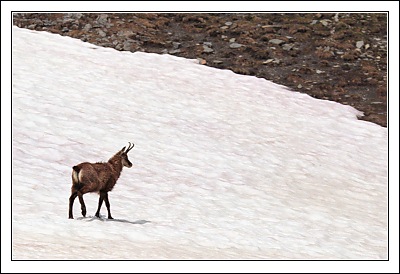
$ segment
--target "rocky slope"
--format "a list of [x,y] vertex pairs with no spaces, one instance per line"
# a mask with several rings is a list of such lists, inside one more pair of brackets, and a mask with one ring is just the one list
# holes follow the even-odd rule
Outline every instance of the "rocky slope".
[[140,51],[170,54],[199,60],[202,64],[223,69],[229,69],[237,73],[264,78],[287,86],[296,91],[306,93],[317,98],[331,100],[350,105],[364,112],[362,119],[387,127],[387,15],[383,13],[348,13],[332,14],[328,13],[288,14],[266,13],[227,13],[109,13],[105,14],[95,13],[14,13],[13,17],[14,25],[25,28],[41,31],[47,31],[76,38],[105,47],[110,47],[123,51]]

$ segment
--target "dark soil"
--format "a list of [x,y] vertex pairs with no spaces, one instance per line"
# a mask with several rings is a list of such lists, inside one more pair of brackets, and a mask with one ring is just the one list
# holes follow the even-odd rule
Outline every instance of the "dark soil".
[[25,28],[56,33],[80,39],[98,45],[122,50],[164,53],[199,60],[202,64],[223,69],[229,69],[240,74],[258,76],[289,87],[293,90],[305,93],[316,98],[330,100],[353,106],[365,114],[359,118],[387,127],[387,13],[310,13],[302,14],[250,13],[211,14],[191,13],[109,13],[105,14],[93,13],[61,13],[57,14],[41,13],[13,14],[14,25]]

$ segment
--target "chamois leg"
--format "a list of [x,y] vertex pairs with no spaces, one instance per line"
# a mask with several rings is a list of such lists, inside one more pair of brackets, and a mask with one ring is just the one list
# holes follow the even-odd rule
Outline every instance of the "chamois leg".
[[100,218],[100,209],[102,205],[104,199],[105,193],[103,192],[98,193],[100,194],[99,200],[98,207],[97,211],[95,215],[96,217]]
[[113,217],[111,215],[110,208],[110,204],[108,198],[108,194],[106,191],[104,199],[107,209],[108,213],[108,219],[113,219]]
[[73,219],[73,212],[72,214],[73,205],[74,201],[78,194],[76,193],[78,192],[72,192],[72,193],[69,199],[69,219]]
[[81,205],[81,212],[83,217],[87,216],[86,215],[86,208],[83,198],[83,194],[80,192],[78,192],[78,195],[79,201]]

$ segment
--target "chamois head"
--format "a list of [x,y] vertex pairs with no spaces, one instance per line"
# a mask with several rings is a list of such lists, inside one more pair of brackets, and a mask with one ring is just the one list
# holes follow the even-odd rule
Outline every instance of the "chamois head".
[[127,149],[125,150],[126,147],[123,147],[118,153],[119,156],[120,154],[122,165],[129,168],[132,167],[132,163],[129,160],[127,154],[134,146],[134,144],[129,142],[129,145]]

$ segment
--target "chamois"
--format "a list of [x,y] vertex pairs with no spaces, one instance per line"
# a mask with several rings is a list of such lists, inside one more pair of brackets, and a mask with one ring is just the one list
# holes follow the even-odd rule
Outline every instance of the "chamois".
[[84,217],[86,216],[86,207],[82,196],[86,193],[94,192],[98,192],[100,196],[99,199],[98,208],[95,216],[99,218],[100,210],[104,199],[108,213],[108,219],[113,219],[110,210],[110,204],[108,198],[108,192],[112,190],[121,173],[123,166],[130,168],[132,164],[129,160],[127,154],[134,146],[134,144],[129,142],[128,148],[124,147],[119,151],[105,163],[89,163],[87,162],[81,163],[73,167],[72,176],[72,180],[71,195],[69,199],[69,218],[73,220],[73,215],[72,211],[75,198],[78,197],[81,205],[81,212]]

